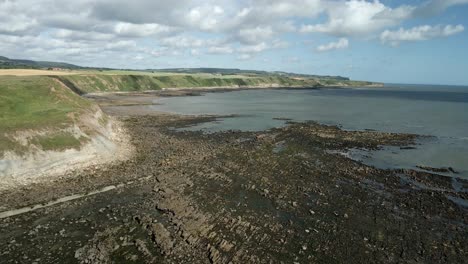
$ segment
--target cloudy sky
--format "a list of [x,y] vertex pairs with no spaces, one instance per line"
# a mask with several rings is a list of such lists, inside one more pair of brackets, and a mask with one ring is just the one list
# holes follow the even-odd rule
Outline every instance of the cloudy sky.
[[12,58],[61,61],[87,66],[99,66],[122,68],[215,67],[287,71],[303,73],[341,75],[357,79],[391,82],[453,84],[468,84],[468,0],[274,0],[76,0],[72,1],[54,0],[0,0],[0,55]]

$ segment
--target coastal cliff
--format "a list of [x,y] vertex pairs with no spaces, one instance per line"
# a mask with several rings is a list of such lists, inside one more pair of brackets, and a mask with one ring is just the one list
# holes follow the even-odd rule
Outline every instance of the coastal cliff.
[[169,95],[185,90],[201,91],[272,88],[307,88],[369,86],[380,85],[375,83],[351,81],[343,78],[337,79],[328,78],[324,79],[297,77],[278,75],[224,75],[203,73],[193,74],[105,71],[63,71],[59,72],[17,69],[0,71],[0,106],[1,112],[0,121],[0,181],[3,188],[17,184],[25,184],[47,176],[63,174],[71,170],[127,158],[131,152],[123,129],[119,122],[102,112],[97,102],[83,96],[87,94],[160,91]]
[[125,133],[119,122],[103,113],[98,105],[87,99],[83,98],[72,91],[66,86],[52,78],[40,76],[16,77],[3,77],[0,86],[0,107],[1,111],[0,120],[0,188],[7,188],[20,184],[27,184],[47,176],[62,175],[68,171],[94,165],[125,159],[129,154],[131,147],[127,145]]

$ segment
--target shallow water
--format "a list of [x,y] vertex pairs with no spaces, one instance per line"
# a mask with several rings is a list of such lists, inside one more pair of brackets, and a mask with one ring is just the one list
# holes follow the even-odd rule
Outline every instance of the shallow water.
[[468,178],[468,87],[450,86],[406,85],[387,85],[383,88],[326,89],[290,90],[249,90],[221,93],[208,93],[203,96],[163,98],[156,101],[161,105],[152,106],[154,110],[186,114],[205,114],[228,115],[235,114],[239,116],[202,124],[187,129],[190,130],[219,131],[232,129],[256,131],[284,125],[285,121],[273,119],[277,118],[287,118],[298,121],[312,120],[327,124],[340,125],[345,129],[356,130],[373,129],[379,131],[409,133],[434,136],[434,138],[422,139],[416,149],[404,150],[397,148],[387,148],[369,153],[356,151],[351,154],[366,163],[385,168],[413,168],[418,165],[434,167],[453,167],[463,177]]

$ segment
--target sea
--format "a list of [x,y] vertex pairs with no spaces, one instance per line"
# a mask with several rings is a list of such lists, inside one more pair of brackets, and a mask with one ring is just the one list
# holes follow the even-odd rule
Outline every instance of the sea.
[[414,149],[402,149],[398,147],[385,147],[376,151],[354,149],[345,154],[366,164],[381,168],[406,168],[419,169],[418,166],[438,168],[443,167],[450,167],[459,173],[446,175],[468,179],[468,86],[427,85],[387,84],[383,87],[365,88],[278,89],[244,90],[229,92],[206,93],[201,96],[173,97],[156,99],[157,105],[151,106],[154,110],[189,115],[207,114],[212,115],[234,115],[226,118],[220,118],[212,122],[204,123],[185,129],[192,130],[201,130],[209,133],[228,130],[257,131],[284,126],[286,121],[277,119],[290,119],[294,121],[314,121],[329,125],[337,125],[346,130],[374,130],[386,132],[409,133],[429,136],[418,139]]

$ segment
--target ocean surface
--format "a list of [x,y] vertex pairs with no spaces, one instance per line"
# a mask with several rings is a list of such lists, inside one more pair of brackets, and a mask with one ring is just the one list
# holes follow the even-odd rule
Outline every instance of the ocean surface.
[[379,168],[416,168],[416,166],[443,167],[451,167],[459,172],[458,177],[468,178],[468,87],[454,86],[410,85],[389,84],[382,88],[309,89],[305,90],[248,90],[220,93],[208,93],[202,96],[196,96],[164,98],[156,100],[159,105],[152,106],[154,110],[192,115],[203,114],[228,115],[237,115],[236,117],[220,119],[214,122],[201,124],[187,129],[211,132],[226,130],[262,130],[285,125],[284,121],[277,120],[273,118],[287,118],[297,121],[313,120],[325,124],[340,125],[343,129],[352,130],[374,129],[379,131],[409,133],[434,136],[419,140],[416,149],[402,150],[397,147],[389,147],[376,151],[353,150],[349,154],[354,158]]

